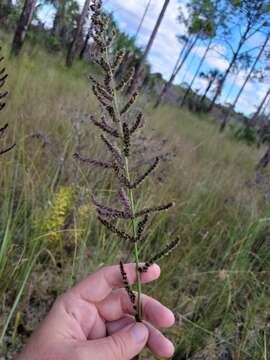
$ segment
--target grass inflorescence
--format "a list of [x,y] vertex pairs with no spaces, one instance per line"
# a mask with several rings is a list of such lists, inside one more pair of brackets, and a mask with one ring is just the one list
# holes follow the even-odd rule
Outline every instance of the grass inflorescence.
[[[165,256],[177,246],[179,239],[174,240],[143,266],[140,265],[139,256],[139,244],[147,239],[146,228],[149,221],[149,216],[153,213],[165,211],[172,207],[174,203],[137,210],[134,192],[156,169],[160,160],[158,156],[153,160],[149,167],[134,178],[130,166],[132,159],[133,137],[142,126],[143,114],[139,111],[136,115],[132,113],[132,108],[140,93],[136,91],[126,99],[124,95],[124,90],[133,78],[134,70],[129,71],[128,74],[122,74],[122,80],[116,79],[116,72],[123,62],[125,54],[125,49],[120,50],[115,56],[111,56],[110,47],[114,39],[114,31],[109,30],[109,20],[102,11],[102,1],[96,0],[91,4],[92,16],[92,36],[95,42],[96,51],[95,58],[97,63],[103,71],[103,80],[100,82],[91,76],[93,93],[100,105],[101,113],[99,121],[92,114],[92,121],[95,126],[102,131],[100,138],[112,160],[108,162],[87,159],[83,159],[77,152],[74,157],[91,165],[96,165],[106,169],[112,169],[119,183],[118,202],[122,205],[122,209],[114,208],[99,202],[94,196],[93,200],[100,223],[110,232],[127,242],[132,244],[134,248],[133,252],[136,264],[137,278],[136,282],[137,292],[137,301],[135,306],[136,297],[128,281],[122,261],[119,266],[123,277],[123,282],[131,301],[135,308],[137,321],[142,321],[141,291],[141,273],[146,272],[153,263]],[[132,232],[128,231],[128,225],[123,229],[115,222],[120,219],[125,220],[131,225]],[[134,118],[133,122],[130,118]]]

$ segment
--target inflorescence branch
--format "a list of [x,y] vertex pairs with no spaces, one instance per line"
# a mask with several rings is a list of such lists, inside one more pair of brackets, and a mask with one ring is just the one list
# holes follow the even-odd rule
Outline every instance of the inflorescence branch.
[[[8,95],[8,91],[3,91],[1,90],[5,85],[8,75],[6,72],[6,71],[5,67],[1,68],[0,69],[0,111],[1,111],[5,108],[6,104],[6,99]],[[0,138],[4,137],[6,134],[8,128],[8,124],[3,125],[5,126],[0,127]],[[16,144],[12,144],[12,145],[4,149],[0,150],[0,155],[2,155],[8,152],[14,148]],[[0,63],[3,62],[4,58],[5,57],[0,57]],[[0,46],[0,50],[1,52],[1,48]]]

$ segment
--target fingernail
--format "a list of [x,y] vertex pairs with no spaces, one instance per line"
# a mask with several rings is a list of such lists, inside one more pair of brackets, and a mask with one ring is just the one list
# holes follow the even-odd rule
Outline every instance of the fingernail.
[[138,323],[134,325],[131,330],[131,333],[136,343],[141,343],[145,342],[146,339],[148,335],[148,331],[146,327],[142,324],[140,323]]
[[175,348],[173,343],[168,339],[166,339],[167,343],[167,352],[166,357],[170,357],[173,356],[174,352],[175,352]]

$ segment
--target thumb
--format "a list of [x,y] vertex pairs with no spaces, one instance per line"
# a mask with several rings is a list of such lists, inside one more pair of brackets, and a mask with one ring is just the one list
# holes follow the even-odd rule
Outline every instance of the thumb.
[[136,323],[127,327],[116,333],[111,336],[101,339],[88,342],[86,348],[85,346],[83,350],[84,354],[81,359],[112,360],[129,360],[133,358],[141,352],[144,348],[148,340],[149,332],[146,326],[141,323]]

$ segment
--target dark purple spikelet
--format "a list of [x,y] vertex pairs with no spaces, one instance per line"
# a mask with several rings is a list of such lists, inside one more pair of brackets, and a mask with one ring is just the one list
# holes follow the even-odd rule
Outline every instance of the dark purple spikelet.
[[139,222],[137,228],[137,234],[136,241],[140,241],[144,232],[146,225],[148,221],[149,217],[148,215],[145,215],[142,221]]
[[162,250],[157,254],[150,259],[149,261],[144,264],[144,266],[140,267],[139,270],[141,273],[146,272],[147,272],[150,267],[155,263],[163,258],[167,256],[178,246],[180,242],[180,238],[177,238],[171,242]]
[[[0,68],[0,89],[4,86],[8,77],[8,74],[6,73],[6,69],[4,66],[1,70]],[[1,92],[0,90],[0,111],[1,111],[5,108],[6,104],[6,99],[8,95],[8,91],[5,91]],[[2,155],[8,152],[13,149],[16,145],[15,143],[2,150],[0,150],[0,155]],[[6,124],[0,128],[0,138],[1,138],[6,135],[6,131],[8,127],[8,124]],[[0,61],[1,63],[4,59],[4,57],[2,57],[1,56]],[[0,46],[0,52],[2,48]]]
[[98,220],[112,233],[116,234],[117,235],[122,239],[126,241],[128,241],[135,242],[136,240],[135,238],[124,231],[123,231],[119,229],[111,223],[108,221],[99,216],[98,215]]
[[113,74],[109,73],[105,75],[104,80],[104,85],[107,91],[110,93],[112,92],[111,81],[112,83],[112,75]]
[[116,90],[119,91],[123,91],[132,81],[134,77],[135,72],[135,68],[133,66],[130,71],[128,73],[126,77],[122,79],[116,87]]
[[17,144],[13,144],[7,148],[3,149],[5,150],[0,150],[0,155],[2,155],[12,150],[16,145]]
[[101,135],[101,138],[105,144],[107,148],[113,157],[114,160],[117,161],[117,162],[122,169],[124,165],[122,157],[118,149],[103,135]]
[[122,49],[118,51],[115,57],[115,59],[111,67],[112,68],[112,72],[115,72],[122,63],[126,53],[127,52],[123,49]]
[[138,96],[138,92],[134,92],[134,93],[130,98],[126,104],[123,108],[120,113],[122,115],[126,113],[135,102]]
[[73,156],[73,158],[89,165],[96,166],[98,166],[104,169],[108,169],[113,168],[113,164],[109,162],[96,160],[80,157],[82,156],[78,153],[74,153]]
[[112,103],[113,99],[113,97],[104,87],[99,84],[97,84],[96,87],[100,95],[101,96],[105,99],[110,103]]
[[8,96],[8,91],[4,91],[6,92],[0,93],[0,100],[2,100]]
[[129,219],[131,218],[131,214],[126,212],[122,210],[119,210],[103,204],[97,201],[97,200],[93,195],[92,197],[92,201],[96,208],[99,214],[109,218],[115,219],[119,218],[124,219]]
[[91,34],[93,39],[94,39],[95,42],[97,47],[98,47],[100,51],[104,51],[103,50],[105,44],[103,40],[100,36],[97,35],[92,32],[92,34]]
[[131,302],[133,305],[134,310],[136,311],[137,308],[136,303],[136,296],[131,287],[128,280],[127,273],[125,272],[124,265],[122,261],[120,261],[120,270],[123,282],[123,285],[129,297]]
[[133,188],[137,188],[138,186],[139,185],[154,171],[158,165],[159,161],[159,157],[156,157],[155,161],[153,163],[144,174],[137,178],[134,183],[132,183],[131,187]]
[[[7,78],[8,78],[8,74],[2,74],[0,80],[0,87],[1,89],[4,85]],[[2,69],[3,72],[5,72],[5,69]]]
[[102,56],[101,58],[97,60],[98,64],[102,67],[105,73],[106,74],[111,72],[111,70],[110,66],[105,60]]
[[117,130],[113,128],[106,123],[104,118],[102,116],[101,121],[98,121],[92,114],[91,119],[95,126],[99,128],[108,134],[113,136],[117,138],[119,138],[119,134]]
[[171,208],[175,206],[175,203],[171,202],[170,203],[163,205],[155,207],[154,207],[143,209],[137,212],[135,212],[134,217],[135,218],[143,216],[147,214],[160,212],[169,210]]
[[119,200],[123,207],[125,212],[131,215],[132,217],[131,207],[130,202],[128,196],[123,187],[122,186],[119,190],[118,194]]
[[116,115],[116,113],[113,107],[114,106],[109,105],[105,107],[105,108],[113,122],[116,123],[120,122],[119,121]]
[[89,75],[89,78],[93,85],[94,85],[99,88],[99,91],[105,96],[109,99],[108,100],[112,101],[112,97],[113,93],[111,88],[105,87],[101,84],[91,75]]
[[0,103],[0,111],[2,111],[6,105],[6,103]]
[[116,161],[113,161],[113,169],[115,174],[119,180],[122,186],[126,187],[124,188],[132,189],[132,185],[129,180],[123,173],[122,169],[121,169]]
[[130,132],[128,126],[126,122],[123,122],[123,142],[124,148],[123,146],[124,155],[127,157],[129,157],[130,149]]
[[[0,71],[0,89],[4,86],[8,77],[8,74],[6,72],[6,68],[3,67]],[[3,110],[6,104],[5,99],[6,99],[8,95],[8,91],[2,91],[4,92],[0,92],[0,111]],[[2,61],[4,60],[3,56],[0,61]],[[1,52],[1,48],[0,46],[0,50]]]
[[111,31],[111,35],[109,35],[105,42],[106,46],[106,47],[110,47],[115,38],[116,34],[116,32],[117,31],[113,30]]
[[140,111],[136,118],[136,120],[134,124],[131,128],[130,130],[130,134],[132,134],[136,132],[138,128],[139,129],[142,125],[143,119],[143,115]]
[[6,132],[6,131],[8,128],[8,124],[5,124],[4,126],[0,128],[0,138],[4,136]]
[[99,84],[97,80],[91,75],[89,75],[89,78],[92,83],[92,85],[98,85]]
[[99,94],[98,89],[96,85],[93,85],[92,88],[92,90],[98,101],[102,106],[103,107],[107,108],[109,106],[108,103],[107,99],[100,95],[100,92]]

